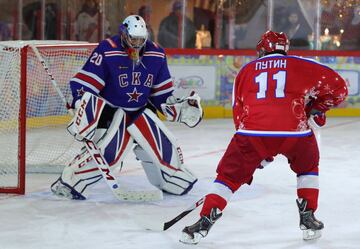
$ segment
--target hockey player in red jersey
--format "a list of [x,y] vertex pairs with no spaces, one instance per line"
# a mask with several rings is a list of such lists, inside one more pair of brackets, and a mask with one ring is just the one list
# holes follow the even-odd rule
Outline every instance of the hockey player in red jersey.
[[244,184],[251,184],[254,172],[262,161],[280,154],[284,155],[288,159],[291,170],[297,175],[297,204],[300,216],[300,228],[303,232],[303,240],[320,238],[320,231],[324,227],[323,223],[315,218],[314,214],[317,208],[319,191],[318,182],[318,174],[319,152],[315,136],[308,123],[310,118],[320,126],[325,124],[325,114],[328,110],[344,101],[348,93],[345,81],[332,69],[315,61],[294,56],[288,56],[289,42],[285,34],[268,31],[261,36],[256,48],[259,58],[245,65],[238,74],[235,81],[233,91],[233,117],[236,131],[225,153],[219,163],[217,169],[217,176],[213,184],[213,189],[205,198],[204,204],[200,213],[201,218],[194,224],[183,229],[180,241],[184,243],[194,244],[207,235],[214,222],[221,217],[223,211],[232,195]]

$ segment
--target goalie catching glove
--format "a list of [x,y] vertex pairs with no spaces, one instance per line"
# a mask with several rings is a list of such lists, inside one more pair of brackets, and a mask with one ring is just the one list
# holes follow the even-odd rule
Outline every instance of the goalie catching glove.
[[189,97],[181,98],[179,99],[173,96],[171,96],[167,99],[166,104],[162,104],[161,106],[163,113],[168,121],[175,122],[179,122],[183,123],[192,128],[199,124],[202,119],[203,115],[203,110],[200,103],[201,99],[199,95],[192,91]]

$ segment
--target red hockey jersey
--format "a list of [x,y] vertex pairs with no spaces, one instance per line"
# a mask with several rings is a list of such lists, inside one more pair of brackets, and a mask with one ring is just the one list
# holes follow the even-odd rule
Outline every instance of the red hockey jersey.
[[257,136],[308,136],[311,132],[307,120],[305,109],[306,100],[310,98],[314,100],[312,103],[316,106],[321,106],[321,111],[325,112],[330,108],[339,104],[346,98],[348,91],[345,81],[332,69],[313,60],[303,58],[295,56],[286,56],[279,54],[271,54],[253,61],[244,66],[236,77],[233,90],[233,116],[236,129],[238,134]]

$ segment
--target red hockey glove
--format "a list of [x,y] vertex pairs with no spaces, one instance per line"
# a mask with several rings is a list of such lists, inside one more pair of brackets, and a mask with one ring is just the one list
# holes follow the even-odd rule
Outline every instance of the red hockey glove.
[[319,113],[324,113],[330,109],[330,106],[326,104],[325,105],[325,101],[318,98],[319,99],[310,98],[310,101],[306,104],[305,109],[306,114],[308,118],[312,115]]
[[326,121],[326,116],[324,112],[322,112],[318,111],[314,109],[310,111],[310,115],[309,120],[310,123],[317,128],[319,128],[325,125]]
[[326,117],[325,112],[330,109],[329,108],[327,105],[319,101],[319,99],[311,99],[309,103],[306,105],[305,110],[306,114],[308,118],[309,123],[312,127],[319,128],[325,125],[326,121]]

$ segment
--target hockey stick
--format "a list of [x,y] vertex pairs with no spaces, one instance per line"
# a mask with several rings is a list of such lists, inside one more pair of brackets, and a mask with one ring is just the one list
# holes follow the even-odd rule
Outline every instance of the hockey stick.
[[[93,159],[96,163],[105,181],[109,187],[116,198],[120,200],[145,201],[149,201],[160,200],[163,198],[161,190],[148,192],[146,191],[131,191],[120,189],[116,178],[111,171],[109,164],[107,163],[100,150],[96,144],[89,140],[85,140],[84,144],[87,150]],[[54,88],[58,94],[65,105],[70,115],[74,116],[73,110],[68,102],[62,92],[50,71],[45,61],[36,47],[32,45],[30,45],[36,56],[42,65],[48,76]]]
[[193,204],[185,210],[182,212],[177,216],[169,221],[168,221],[163,224],[163,231],[165,231],[171,227],[176,223],[187,215],[202,204],[204,202],[205,198],[205,197],[200,198],[197,202]]

